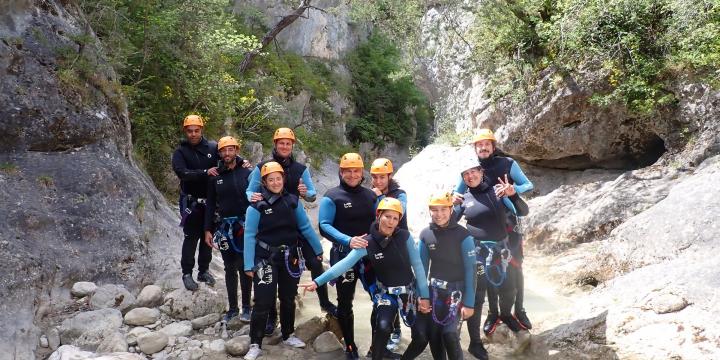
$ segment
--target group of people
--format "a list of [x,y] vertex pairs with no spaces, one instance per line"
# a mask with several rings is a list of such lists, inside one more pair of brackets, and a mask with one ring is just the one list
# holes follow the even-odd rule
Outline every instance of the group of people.
[[[514,331],[532,328],[523,306],[522,238],[518,229],[519,217],[528,213],[528,207],[518,194],[532,189],[532,184],[512,159],[498,155],[494,134],[488,129],[481,129],[473,140],[475,154],[463,165],[456,191],[432,194],[427,202],[432,222],[414,239],[407,227],[407,194],[393,178],[394,169],[391,160],[378,158],[370,166],[372,188],[363,187],[365,164],[359,153],[346,153],[339,160],[339,184],[325,193],[319,200],[319,234],[333,244],[329,256],[331,268],[323,271],[323,250],[319,236],[313,229],[300,201],[313,202],[317,196],[308,168],[295,160],[292,153],[296,138],[291,128],[279,128],[274,132],[272,158],[253,167],[239,155],[239,142],[228,135],[215,143],[202,137],[203,119],[192,114],[183,120],[185,138],[173,155],[172,166],[181,181],[180,210],[184,236],[181,260],[183,285],[191,292],[199,288],[192,275],[198,251],[198,281],[213,285],[215,281],[208,271],[213,248],[220,250],[224,262],[229,308],[223,319],[227,321],[237,316],[250,324],[250,348],[244,359],[253,360],[262,354],[262,338],[273,333],[277,324],[276,302],[279,298],[279,317],[283,344],[294,347],[304,347],[305,343],[294,335],[295,298],[299,288],[317,292],[321,309],[337,319],[341,329],[347,359],[359,359],[359,350],[354,338],[353,302],[358,279],[373,302],[371,318],[372,340],[367,356],[373,359],[393,358],[414,359],[429,345],[434,359],[463,359],[460,341],[460,323],[465,319],[470,337],[468,352],[480,360],[488,357],[480,336],[482,306],[487,295],[490,311],[482,328],[489,335],[501,321]],[[401,322],[412,329],[412,341],[402,355],[393,352],[399,342]],[[328,299],[327,284],[335,285],[337,292],[337,306]],[[298,284],[304,269],[310,269],[313,282]],[[238,305],[238,281],[243,299]],[[467,226],[458,224],[463,217]]]

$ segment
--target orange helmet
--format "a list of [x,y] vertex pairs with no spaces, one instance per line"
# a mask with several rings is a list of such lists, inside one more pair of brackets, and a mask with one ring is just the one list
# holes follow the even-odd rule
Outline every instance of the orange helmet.
[[292,129],[284,127],[276,129],[276,130],[273,137],[273,142],[279,139],[289,139],[295,142],[296,140],[294,132]]
[[218,142],[218,150],[220,150],[225,147],[230,146],[235,146],[239,148],[239,143],[234,137],[230,136],[227,136],[220,138]]
[[402,203],[397,199],[388,197],[384,197],[380,202],[376,210],[376,214],[379,215],[381,211],[390,210],[398,212],[401,219],[403,215],[403,210]]
[[453,206],[453,197],[451,193],[447,192],[439,192],[437,193],[433,193],[430,198],[428,202],[428,206]]
[[384,158],[375,159],[371,165],[370,174],[390,174],[394,171],[392,162],[388,159]]
[[188,126],[198,126],[203,127],[204,123],[202,117],[198,115],[189,115],[184,118],[183,123],[183,128],[187,127]]
[[284,170],[280,164],[276,162],[272,161],[264,164],[261,168],[261,177],[264,177],[269,174],[275,172],[280,172],[284,174]]
[[339,165],[340,169],[347,168],[364,168],[363,158],[357,153],[346,153],[341,157]]
[[472,139],[473,144],[479,141],[484,140],[490,140],[494,142],[496,142],[497,141],[494,135],[493,131],[487,128],[482,128],[484,129],[479,129]]

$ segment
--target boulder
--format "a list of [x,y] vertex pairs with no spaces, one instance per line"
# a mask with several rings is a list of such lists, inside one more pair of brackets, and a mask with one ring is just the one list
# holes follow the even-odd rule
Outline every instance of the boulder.
[[150,330],[144,327],[135,327],[128,332],[125,338],[126,341],[128,345],[136,345],[137,343],[137,338],[143,334],[150,332]]
[[191,322],[192,328],[196,330],[204,328],[213,325],[221,320],[221,315],[218,313],[209,314],[198,318],[193,319]]
[[313,349],[318,353],[326,353],[344,349],[343,346],[339,341],[335,335],[335,334],[329,331],[325,331],[316,338],[313,342]]
[[306,343],[310,343],[327,329],[327,319],[316,316],[297,326],[295,330],[295,336],[301,340]]
[[193,329],[190,321],[182,321],[180,322],[174,322],[162,327],[159,331],[164,333],[169,336],[175,336],[173,337],[184,336],[189,336],[193,334]]
[[63,345],[51,354],[48,360],[145,360],[145,358],[139,355],[126,352],[117,352],[98,355],[92,352],[84,351],[74,346],[68,345]]
[[145,307],[153,307],[158,306],[162,303],[163,297],[162,290],[159,286],[155,285],[146,285],[137,297],[136,302],[136,306]]
[[111,308],[115,308],[123,312],[124,312],[134,305],[135,301],[135,297],[122,285],[106,284],[97,289],[91,298],[90,303],[92,307],[96,309]]
[[111,334],[117,331],[122,324],[122,316],[119,310],[113,309],[102,309],[93,311],[78,313],[73,317],[63,321],[59,329],[61,344],[72,344],[79,341],[83,343],[83,348],[90,350],[95,350],[106,334]]
[[74,296],[80,298],[91,295],[96,291],[97,287],[96,283],[90,282],[77,282],[73,284],[70,293]]
[[185,320],[190,320],[210,314],[215,313],[221,313],[225,310],[226,295],[221,291],[205,286],[200,286],[199,290],[191,292],[183,288],[175,290],[166,295],[163,306],[161,306],[161,311],[176,319]]
[[225,353],[225,341],[221,339],[211,340],[207,345],[208,346],[202,346],[205,351],[217,353]]
[[167,345],[169,340],[167,335],[164,333],[158,331],[156,332],[150,332],[140,335],[137,339],[138,348],[145,354],[153,354],[159,352],[164,349]]
[[244,356],[247,352],[249,348],[250,342],[250,337],[246,335],[235,337],[225,342],[225,350],[229,355],[236,356]]
[[157,309],[148,308],[144,307],[140,307],[131,310],[125,314],[124,319],[125,324],[133,326],[138,326],[149,325],[155,323],[160,317],[160,311]]
[[99,353],[128,352],[128,345],[124,336],[120,332],[116,331],[108,335],[104,336],[103,340],[98,346],[96,352]]

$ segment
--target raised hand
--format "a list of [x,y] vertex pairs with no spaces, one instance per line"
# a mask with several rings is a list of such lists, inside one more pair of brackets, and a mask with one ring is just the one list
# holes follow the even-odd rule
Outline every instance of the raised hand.
[[304,183],[301,177],[299,180],[298,190],[299,194],[303,197],[305,197],[307,193],[307,187]]
[[362,248],[366,248],[368,244],[368,241],[364,237],[368,235],[366,234],[359,236],[355,236],[350,239],[349,246],[354,249]]
[[262,194],[257,192],[253,193],[250,199],[250,202],[254,202],[253,203],[261,200],[262,198]]
[[503,190],[504,196],[512,196],[516,194],[516,191],[514,187],[510,182],[506,173],[503,180],[503,178],[498,178],[499,184],[503,186]]

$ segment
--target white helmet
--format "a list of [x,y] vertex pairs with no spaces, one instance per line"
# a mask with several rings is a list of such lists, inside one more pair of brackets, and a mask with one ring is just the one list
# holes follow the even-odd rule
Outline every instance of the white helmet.
[[467,170],[473,168],[480,167],[481,165],[477,156],[474,151],[465,151],[459,156],[461,156],[459,160],[458,167],[461,174]]

